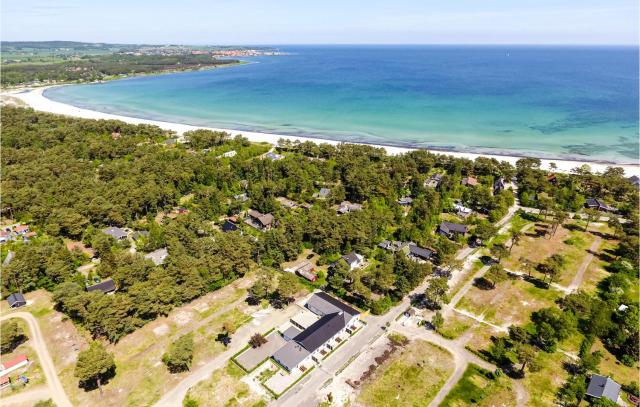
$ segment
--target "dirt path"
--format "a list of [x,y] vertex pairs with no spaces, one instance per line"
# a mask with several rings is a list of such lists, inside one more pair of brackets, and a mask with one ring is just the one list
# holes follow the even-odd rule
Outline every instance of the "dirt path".
[[6,397],[2,397],[0,404],[4,407],[7,406],[19,405],[23,406],[28,405],[33,405],[39,401],[44,400],[51,398],[50,391],[46,384],[40,386],[34,387],[30,389],[17,394]]
[[519,407],[523,407],[527,406],[529,399],[529,395],[527,391],[522,383],[516,380],[512,380],[513,385],[516,395],[516,406]]
[[30,333],[30,339],[35,350],[38,356],[39,362],[45,375],[49,393],[47,398],[52,398],[58,407],[71,407],[72,405],[66,394],[57,374],[56,370],[45,343],[36,318],[31,314],[27,312],[16,312],[0,317],[0,322],[12,318],[20,318],[24,320],[29,327]]
[[588,256],[584,259],[578,271],[571,282],[567,288],[571,291],[576,291],[581,285],[583,281],[585,273],[594,256],[594,254],[598,249],[602,240],[600,236],[597,236],[595,240],[590,247]]
[[481,359],[477,356],[466,349],[465,346],[471,335],[464,335],[455,340],[449,340],[437,334],[422,327],[413,326],[404,326],[397,323],[392,324],[393,329],[405,335],[410,339],[422,339],[439,346],[448,351],[452,354],[454,361],[454,370],[433,400],[430,402],[429,407],[437,407],[461,378],[470,363],[476,364],[482,368],[491,371],[495,370],[496,366]]

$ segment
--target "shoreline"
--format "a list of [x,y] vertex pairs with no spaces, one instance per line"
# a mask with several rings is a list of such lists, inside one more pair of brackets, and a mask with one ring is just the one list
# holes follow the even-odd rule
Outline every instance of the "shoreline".
[[10,86],[6,86],[0,87],[0,95],[14,95],[12,93],[29,91],[39,89],[46,89],[56,87],[72,85],[84,85],[105,83],[113,81],[133,79],[148,76],[155,76],[188,72],[194,72],[227,68],[256,63],[251,61],[241,60],[237,60],[237,62],[226,64],[205,66],[183,69],[172,69],[160,71],[148,72],[142,72],[131,74],[117,74],[101,79],[89,81],[64,81],[52,83],[34,84],[33,83]]
[[[241,135],[254,142],[267,142],[275,146],[279,139],[304,142],[309,141],[317,144],[324,143],[334,145],[350,142],[320,138],[269,133],[218,128],[139,118],[96,111],[82,108],[49,99],[43,94],[46,89],[66,85],[51,85],[35,88],[2,92],[1,95],[16,98],[35,110],[74,117],[92,119],[118,120],[132,124],[144,124],[155,125],[166,130],[173,130],[180,136],[188,130],[204,129],[227,132],[232,136]],[[554,171],[568,173],[574,168],[587,164],[595,172],[602,172],[608,167],[619,167],[624,169],[625,176],[640,175],[640,164],[621,164],[582,160],[552,159],[540,158],[542,168],[550,171],[550,164],[554,162],[557,167]],[[520,156],[480,153],[440,150],[436,148],[422,148],[402,147],[360,142],[351,144],[362,144],[385,149],[390,156],[417,150],[426,150],[435,154],[448,155],[460,158],[474,159],[480,157],[494,158],[500,161],[506,161],[513,165],[520,159],[528,156],[524,154]]]

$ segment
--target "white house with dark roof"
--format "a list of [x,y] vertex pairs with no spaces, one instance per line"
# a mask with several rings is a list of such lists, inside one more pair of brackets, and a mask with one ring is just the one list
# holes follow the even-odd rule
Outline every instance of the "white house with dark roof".
[[467,227],[466,225],[454,223],[443,221],[439,226],[438,233],[451,239],[452,239],[459,235],[465,235],[467,232]]
[[323,292],[319,292],[312,295],[304,307],[319,318],[300,332],[298,329],[286,329],[284,337],[289,340],[285,345],[274,353],[272,357],[289,372],[293,372],[309,363],[319,362],[330,352],[343,341],[347,339],[345,336],[356,330],[360,312],[348,305]]
[[363,256],[354,251],[350,253],[342,256],[341,259],[345,261],[349,266],[350,270],[353,270],[359,268],[364,264],[365,260],[364,256]]
[[586,395],[599,399],[604,397],[616,403],[621,389],[621,385],[616,382],[608,377],[595,374],[594,373],[591,377],[589,384],[586,391]]
[[608,212],[615,212],[617,208],[614,208],[606,204],[602,201],[596,198],[588,198],[585,202],[585,207],[590,209],[594,209],[599,211]]
[[383,249],[388,250],[394,253],[398,252],[402,252],[406,255],[411,259],[420,262],[430,260],[435,251],[425,248],[423,248],[412,242],[390,241],[386,240],[378,244],[378,248],[379,247]]

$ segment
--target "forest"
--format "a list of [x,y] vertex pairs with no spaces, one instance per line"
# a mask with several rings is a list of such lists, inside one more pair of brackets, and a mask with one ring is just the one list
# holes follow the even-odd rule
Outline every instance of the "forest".
[[[567,174],[557,174],[552,183],[537,159],[521,159],[516,166],[483,157],[473,161],[420,151],[390,157],[383,149],[362,145],[279,142],[275,149],[285,158],[273,161],[262,157],[270,147],[220,133],[203,130],[185,133],[185,143],[165,143],[176,135],[152,126],[128,124],[116,121],[77,119],[6,106],[2,111],[2,211],[3,217],[29,223],[39,236],[27,244],[13,243],[3,246],[3,257],[10,248],[17,254],[3,273],[2,295],[44,288],[52,292],[58,308],[97,337],[105,338],[113,342],[173,308],[227,284],[253,270],[278,274],[282,263],[296,259],[305,248],[320,254],[322,264],[335,264],[322,287],[360,307],[382,314],[431,274],[455,267],[455,251],[481,235],[484,240],[497,232],[492,225],[507,213],[515,198],[511,188],[493,193],[495,179],[517,180],[520,203],[539,208],[548,216],[579,210],[587,198],[595,196],[618,208],[620,214],[631,221],[622,226],[616,264],[598,297],[570,296],[556,310],[536,316],[523,341],[545,350],[554,345],[538,335],[562,318],[573,321],[571,326],[602,338],[622,362],[637,356],[637,348],[617,332],[630,326],[614,312],[621,298],[610,296],[621,285],[637,284],[638,254],[638,192],[618,168],[610,168],[603,174],[594,174],[585,166]],[[69,251],[64,241],[81,241],[93,249],[100,262],[95,271],[100,278],[113,278],[118,290],[113,296],[84,290],[88,279],[76,269],[89,259],[77,250]],[[227,216],[243,214],[249,208],[274,215],[275,227],[262,233],[245,226],[242,232],[223,233],[218,227]],[[147,233],[136,242],[139,253],[166,247],[170,257],[160,266],[129,250],[129,241],[117,241],[100,231],[107,226],[126,227]],[[463,220],[472,232],[452,240],[435,233],[441,220],[451,215],[456,200],[476,212]],[[411,241],[436,253],[432,263],[419,263],[376,247],[383,239]],[[373,263],[368,273],[350,272],[339,256],[353,251],[363,254]],[[334,206],[345,200],[363,204],[362,210],[339,215]],[[275,198],[314,203],[310,210],[283,208]],[[261,298],[279,296],[262,280],[250,293]],[[178,205],[189,211],[183,216],[157,218]],[[609,312],[611,324],[597,329],[592,327],[603,312]],[[429,188],[425,182],[435,173],[443,175],[438,188]],[[331,189],[327,200],[312,197],[321,187]],[[397,200],[407,195],[414,198],[410,208],[402,207]],[[477,185],[463,185],[461,179],[472,176],[478,179]],[[238,153],[231,158],[220,155],[232,149]],[[233,198],[244,193],[249,198],[246,202]],[[504,342],[505,353],[513,344]],[[496,350],[495,359],[506,356]]]
[[193,55],[189,54],[173,55],[142,55],[114,54],[86,55],[74,59],[57,62],[20,63],[6,64],[2,66],[3,74],[1,80],[2,86],[11,86],[41,82],[88,82],[108,79],[120,75],[130,75],[156,73],[170,71],[180,71],[214,67],[237,63],[237,60],[225,59],[214,59],[209,55]]

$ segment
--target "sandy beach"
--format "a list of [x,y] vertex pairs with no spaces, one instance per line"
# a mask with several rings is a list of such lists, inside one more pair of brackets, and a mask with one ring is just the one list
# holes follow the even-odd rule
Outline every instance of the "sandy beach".
[[[41,87],[33,89],[3,92],[2,95],[17,98],[35,110],[81,118],[119,120],[133,124],[146,124],[155,125],[161,128],[174,131],[180,136],[186,131],[204,128],[216,131],[223,131],[229,133],[233,136],[240,134],[251,141],[260,142],[267,142],[275,145],[279,139],[304,142],[309,141],[316,143],[326,143],[334,145],[343,142],[334,140],[247,131],[241,131],[229,129],[204,127],[185,124],[143,119],[94,111],[77,107],[52,100],[45,97],[43,93],[48,87]],[[601,172],[611,165],[624,168],[626,176],[640,175],[640,165],[618,165],[595,162],[582,161],[541,159],[543,169],[549,169],[551,163],[555,163],[558,172],[568,172],[577,167],[587,164],[591,167],[592,171]],[[515,164],[521,157],[461,152],[453,152],[434,150],[428,150],[436,154],[443,154],[470,159],[474,159],[481,156],[493,158]],[[402,154],[416,149],[379,145],[372,146],[384,148],[390,154]]]

